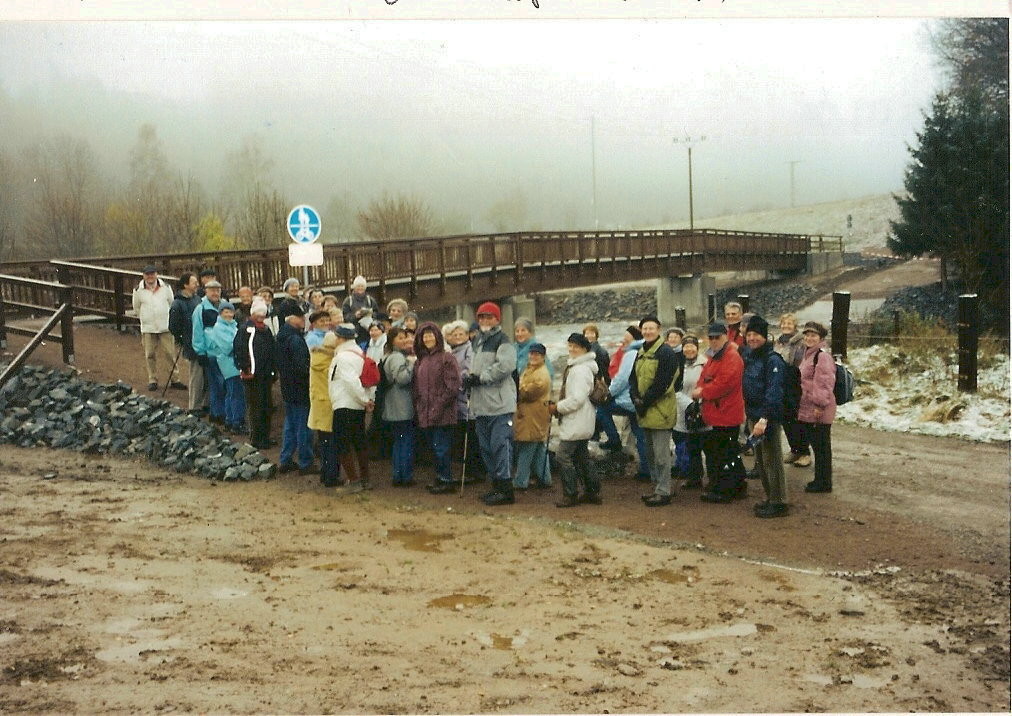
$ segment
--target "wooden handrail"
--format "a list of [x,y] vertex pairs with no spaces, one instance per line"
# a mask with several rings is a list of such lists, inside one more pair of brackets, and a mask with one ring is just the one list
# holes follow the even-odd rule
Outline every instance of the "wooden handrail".
[[[28,357],[42,342],[57,324],[63,322],[66,313],[72,314],[72,306],[67,303],[63,303],[37,333],[25,346],[0,375],[0,389],[18,372]],[[61,336],[61,341],[66,337]]]

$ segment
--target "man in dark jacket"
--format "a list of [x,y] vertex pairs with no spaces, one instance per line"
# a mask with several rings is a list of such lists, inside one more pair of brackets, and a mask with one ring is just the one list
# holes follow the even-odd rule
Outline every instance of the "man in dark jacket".
[[265,323],[267,308],[265,303],[256,300],[251,309],[251,317],[236,335],[234,342],[234,359],[245,389],[251,445],[259,449],[268,449],[270,445],[270,396],[271,386],[276,373],[276,353],[274,337]]
[[766,518],[784,516],[788,513],[786,480],[783,467],[781,443],[781,426],[783,415],[783,382],[786,366],[781,356],[773,350],[773,344],[768,339],[768,324],[761,316],[755,315],[749,319],[745,329],[744,373],[742,386],[748,427],[752,441],[758,440],[755,449],[756,463],[767,498],[765,502],[755,505],[754,512],[757,517]]
[[178,290],[169,311],[169,329],[183,358],[189,362],[188,401],[188,408],[191,413],[201,413],[206,409],[207,395],[204,372],[192,344],[192,315],[202,298],[196,295],[199,284],[197,278],[194,274],[187,272],[179,277]]
[[308,346],[303,336],[305,325],[304,317],[290,314],[276,335],[277,367],[285,414],[278,472],[287,473],[297,468],[291,460],[296,455],[300,474],[311,474],[313,460],[312,435],[308,425],[310,403],[309,392],[309,376],[310,356]]

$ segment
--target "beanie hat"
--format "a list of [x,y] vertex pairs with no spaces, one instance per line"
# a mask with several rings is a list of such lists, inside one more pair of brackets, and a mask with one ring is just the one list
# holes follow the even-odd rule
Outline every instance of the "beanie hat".
[[542,355],[546,355],[546,348],[543,344],[535,342],[531,344],[528,348],[528,353],[538,353]]
[[759,315],[757,314],[750,317],[745,328],[745,333],[754,332],[765,337],[768,335],[769,325],[767,321]]
[[229,310],[235,312],[235,307],[231,302],[227,301],[223,301],[217,306],[219,313],[224,310]]
[[694,345],[699,346],[699,338],[692,334],[688,334],[683,337],[681,342],[683,346],[690,343]]
[[266,316],[268,312],[268,308],[265,302],[257,298],[252,303],[250,310],[250,316],[259,315]]
[[814,332],[824,339],[827,335],[827,329],[821,323],[814,321],[808,321],[804,326],[801,333]]
[[353,281],[352,286],[353,289],[358,288],[367,288],[367,283],[366,279],[362,276],[358,274]]
[[569,335],[567,342],[580,346],[587,351],[591,351],[591,343],[583,334],[575,332]]
[[342,323],[337,326],[335,330],[336,336],[347,339],[353,339],[357,336],[356,330],[352,324]]
[[641,329],[645,322],[651,322],[656,323],[659,327],[661,324],[660,320],[656,316],[652,315],[648,315],[640,320],[639,325]]
[[626,328],[626,332],[627,332],[632,336],[634,340],[642,340],[642,333],[637,326],[631,325]]
[[501,312],[499,307],[494,302],[485,302],[478,307],[475,315],[478,316],[485,314],[493,315],[496,319],[501,321]]

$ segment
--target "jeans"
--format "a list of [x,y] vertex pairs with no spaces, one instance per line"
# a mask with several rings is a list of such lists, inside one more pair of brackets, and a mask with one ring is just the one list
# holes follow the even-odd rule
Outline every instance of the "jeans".
[[244,391],[241,380],[238,376],[234,376],[224,381],[224,418],[227,426],[235,428],[241,427],[244,423],[246,408]]
[[614,415],[628,417],[630,428],[635,438],[639,462],[639,473],[645,475],[650,471],[645,438],[643,430],[639,425],[635,411],[630,411],[621,407],[612,399],[607,404],[597,407],[597,417],[607,437],[608,442],[614,444],[621,443],[621,439],[613,419]]
[[209,399],[209,413],[211,417],[224,419],[225,415],[225,392],[224,379],[216,360],[212,357],[208,359],[205,369]]
[[317,444],[320,462],[320,480],[326,485],[331,486],[337,484],[340,472],[334,437],[334,433],[320,430],[317,433]]
[[516,472],[513,483],[515,487],[525,489],[529,486],[532,473],[542,486],[550,486],[552,483],[546,442],[539,441],[537,442],[516,442]]
[[283,435],[279,461],[281,465],[289,464],[297,451],[297,463],[300,468],[309,468],[313,462],[312,433],[308,427],[309,405],[285,401],[284,404],[285,414],[283,426]]
[[675,448],[674,473],[678,478],[688,478],[690,467],[690,456],[688,444],[688,433],[672,430],[672,437],[674,441]]
[[512,489],[511,468],[512,459],[511,455],[513,438],[512,413],[502,415],[488,416],[477,416],[475,421],[480,451],[489,476],[500,486]]
[[584,493],[588,495],[596,495],[600,493],[600,482],[590,461],[586,439],[576,441],[560,441],[557,454],[563,487],[563,492],[566,497],[574,497],[578,496],[579,480],[583,483]]
[[435,458],[436,477],[439,482],[452,482],[451,467],[451,460],[452,426],[435,426],[421,429],[422,436],[425,442],[431,449]]
[[391,464],[392,468],[392,483],[396,485],[410,483],[413,478],[415,434],[415,427],[412,419],[403,421],[388,421],[387,424],[393,437]]

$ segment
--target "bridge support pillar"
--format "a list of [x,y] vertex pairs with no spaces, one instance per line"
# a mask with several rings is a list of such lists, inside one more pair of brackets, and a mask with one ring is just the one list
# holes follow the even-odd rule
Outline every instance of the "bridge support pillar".
[[[513,326],[516,319],[522,317],[528,318],[536,323],[535,308],[536,303],[534,299],[525,295],[519,295],[500,298],[493,301],[499,305],[501,312],[501,324],[512,341],[513,334]],[[475,310],[479,304],[456,304],[456,317],[469,323],[475,321]]]
[[715,292],[716,281],[714,277],[704,274],[670,277],[657,280],[657,297],[658,317],[665,328],[676,325],[676,307],[685,308],[687,325],[682,327],[688,329],[704,325],[706,321],[707,295]]

